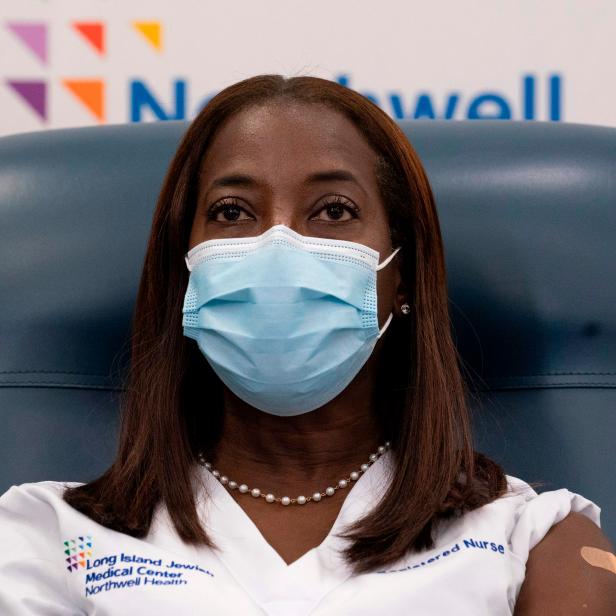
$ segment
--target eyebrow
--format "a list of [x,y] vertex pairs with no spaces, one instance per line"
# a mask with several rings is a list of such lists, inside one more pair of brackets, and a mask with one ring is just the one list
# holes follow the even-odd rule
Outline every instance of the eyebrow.
[[[312,173],[306,177],[304,184],[314,184],[326,182],[340,181],[353,183],[366,194],[366,191],[354,174],[347,170],[340,169],[336,170],[326,170]],[[259,185],[259,181],[252,176],[245,174],[237,173],[220,177],[214,180],[210,186],[210,190],[217,188],[240,187],[249,188],[254,187]]]
[[212,182],[211,188],[224,187],[249,187],[257,185],[258,183],[252,176],[241,174],[232,174],[218,178]]
[[344,170],[328,170],[314,173],[308,176],[305,183],[314,183],[332,181],[345,181],[354,183],[361,186],[358,180],[351,172]]

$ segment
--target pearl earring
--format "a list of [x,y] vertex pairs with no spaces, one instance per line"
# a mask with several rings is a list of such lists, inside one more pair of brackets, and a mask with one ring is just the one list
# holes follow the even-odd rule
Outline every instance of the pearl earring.
[[409,304],[407,303],[405,303],[401,305],[401,311],[404,315],[408,315],[411,311],[411,308]]

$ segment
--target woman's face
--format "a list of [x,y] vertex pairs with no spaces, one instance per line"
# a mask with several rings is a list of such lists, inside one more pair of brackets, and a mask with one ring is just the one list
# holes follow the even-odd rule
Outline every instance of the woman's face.
[[[375,171],[376,155],[360,132],[344,115],[322,105],[274,102],[249,108],[230,118],[218,131],[203,160],[197,207],[191,230],[189,248],[209,239],[258,236],[274,225],[282,224],[303,235],[353,241],[378,250],[381,262],[393,251],[385,208],[380,195]],[[399,277],[396,259],[378,273],[379,324],[383,324],[389,313],[393,311]]]

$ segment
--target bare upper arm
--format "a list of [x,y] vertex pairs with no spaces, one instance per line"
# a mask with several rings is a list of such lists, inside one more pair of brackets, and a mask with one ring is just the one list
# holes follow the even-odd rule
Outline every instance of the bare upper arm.
[[[614,548],[600,529],[584,515],[572,512],[564,520],[552,527],[541,542],[531,550],[527,563],[526,576],[516,604],[515,616],[614,616],[616,612],[616,569],[612,570],[591,564],[583,557],[582,553],[599,563],[603,561],[607,567],[616,560],[596,551],[597,548],[607,553],[614,553]],[[595,548],[582,552],[583,547]]]

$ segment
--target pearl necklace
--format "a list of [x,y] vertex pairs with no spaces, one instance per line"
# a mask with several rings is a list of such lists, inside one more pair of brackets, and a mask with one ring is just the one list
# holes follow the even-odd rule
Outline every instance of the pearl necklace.
[[336,486],[329,486],[322,492],[316,492],[310,496],[300,495],[294,499],[287,496],[277,497],[271,493],[264,494],[259,488],[250,488],[245,484],[239,484],[235,481],[222,474],[217,470],[213,468],[211,463],[205,460],[201,452],[198,456],[199,463],[207,469],[223,486],[232,491],[236,489],[243,494],[249,493],[255,498],[262,498],[268,503],[279,503],[285,506],[293,504],[303,505],[310,501],[319,502],[325,496],[330,497],[334,495],[337,490],[347,488],[351,482],[357,481],[361,474],[365,473],[371,465],[383,455],[390,447],[390,442],[388,441],[383,445],[378,447],[377,452],[370,454],[368,462],[361,465],[359,470],[353,471],[347,477],[340,480]]

